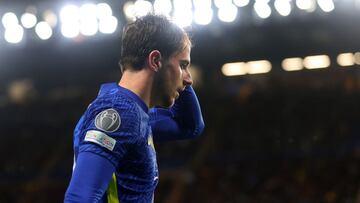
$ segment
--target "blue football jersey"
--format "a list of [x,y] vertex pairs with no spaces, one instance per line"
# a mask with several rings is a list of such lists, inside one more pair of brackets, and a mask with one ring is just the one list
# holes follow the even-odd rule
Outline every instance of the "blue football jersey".
[[102,85],[98,96],[90,105],[79,121],[74,132],[74,150],[75,154],[74,161],[74,169],[76,166],[76,161],[79,153],[86,152],[94,153],[109,160],[114,165],[116,169],[107,190],[101,199],[102,202],[119,202],[123,203],[130,202],[153,202],[153,198],[154,191],[158,182],[158,169],[151,128],[149,122],[148,108],[144,102],[134,93],[126,89],[119,86],[115,83]]

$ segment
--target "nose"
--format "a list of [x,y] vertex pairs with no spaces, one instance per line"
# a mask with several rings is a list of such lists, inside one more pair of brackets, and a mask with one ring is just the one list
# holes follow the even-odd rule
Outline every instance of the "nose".
[[183,73],[183,85],[185,86],[194,84],[193,83],[193,82],[191,74],[189,70],[190,69],[185,69]]

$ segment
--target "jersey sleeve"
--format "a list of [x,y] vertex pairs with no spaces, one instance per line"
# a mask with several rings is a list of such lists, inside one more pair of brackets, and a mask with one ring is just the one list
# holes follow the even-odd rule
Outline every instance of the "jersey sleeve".
[[99,202],[105,192],[107,188],[112,175],[115,170],[114,165],[107,159],[103,157],[93,153],[89,152],[84,152],[79,155],[77,161],[77,167],[74,169],[71,180],[64,197],[64,203],[68,203],[95,202]]
[[176,101],[174,105],[170,109],[160,108],[154,108],[150,109],[150,126],[151,124],[154,140],[156,142],[160,142],[174,140],[188,139],[193,138],[200,135],[204,128],[204,123],[200,106],[199,102],[193,89],[191,86],[187,86]]
[[73,174],[68,188],[65,194],[64,202],[98,202],[103,196],[107,188],[112,175],[117,167],[121,167],[132,145],[136,144],[138,140],[140,122],[139,117],[138,110],[134,104],[125,100],[114,100],[112,97],[111,100],[97,99],[88,109],[81,119],[81,125],[77,126],[76,130],[79,135],[78,144],[78,153],[74,168]]
[[107,159],[116,167],[121,164],[128,152],[132,147],[132,145],[136,144],[139,138],[140,128],[140,122],[138,110],[134,104],[125,100],[117,100],[116,102],[98,101],[92,104],[89,108],[84,119],[83,137],[79,144],[79,155],[83,152],[92,152]]

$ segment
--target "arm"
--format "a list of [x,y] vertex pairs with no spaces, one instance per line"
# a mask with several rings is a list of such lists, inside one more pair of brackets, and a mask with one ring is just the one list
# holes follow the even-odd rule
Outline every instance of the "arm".
[[[95,153],[86,151],[79,153],[76,164],[69,186],[66,192],[64,201],[65,203],[82,202],[97,202],[101,199],[105,192],[111,179],[112,174],[115,170],[115,166],[107,159]],[[93,145],[93,147],[97,147],[101,151],[100,147]]]
[[154,140],[156,142],[184,139],[194,138],[200,135],[204,128],[204,123],[199,103],[195,93],[191,86],[187,86],[176,101],[174,105],[170,109],[158,108],[154,108],[150,110],[151,119],[150,122],[152,128]]

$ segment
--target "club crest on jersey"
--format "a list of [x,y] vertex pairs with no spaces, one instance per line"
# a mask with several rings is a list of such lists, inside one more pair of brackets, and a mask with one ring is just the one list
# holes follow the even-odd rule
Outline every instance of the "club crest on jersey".
[[106,132],[113,132],[117,130],[120,127],[121,121],[120,115],[118,113],[115,109],[106,109],[98,114],[95,119],[95,125],[97,128]]

